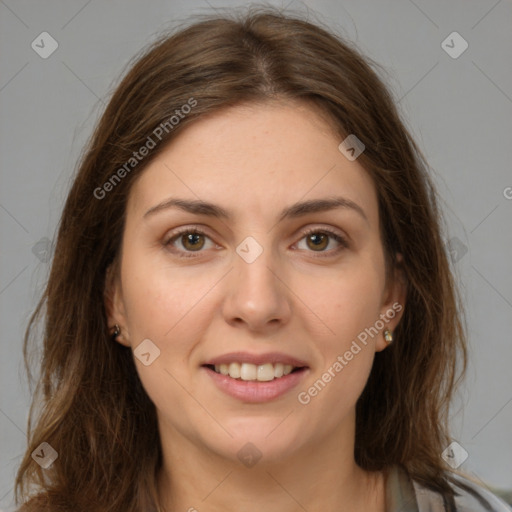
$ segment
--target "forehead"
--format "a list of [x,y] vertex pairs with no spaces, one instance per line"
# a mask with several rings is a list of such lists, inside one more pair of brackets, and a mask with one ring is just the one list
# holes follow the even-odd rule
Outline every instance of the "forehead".
[[363,207],[372,224],[377,220],[377,199],[374,184],[365,169],[357,161],[350,161],[337,149],[342,139],[319,111],[305,103],[274,103],[233,106],[202,118],[183,130],[148,166],[132,187],[128,204],[128,210],[140,216],[153,206],[171,196],[205,200],[219,204],[240,218],[244,216],[270,217],[271,211],[280,211],[287,205],[298,201],[341,195]]

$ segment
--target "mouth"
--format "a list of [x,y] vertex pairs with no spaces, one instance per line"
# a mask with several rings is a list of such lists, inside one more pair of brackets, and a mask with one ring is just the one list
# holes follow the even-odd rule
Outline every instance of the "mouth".
[[286,395],[306,379],[310,369],[306,362],[287,354],[276,352],[268,352],[264,354],[257,354],[241,351],[226,354],[204,361],[201,367],[217,388],[223,393],[244,403],[259,403],[268,402]]
[[220,375],[226,376],[239,381],[247,381],[268,382],[282,378],[290,374],[300,372],[306,369],[306,366],[295,366],[290,364],[278,363],[269,363],[259,364],[232,362],[231,363],[213,364],[202,365]]

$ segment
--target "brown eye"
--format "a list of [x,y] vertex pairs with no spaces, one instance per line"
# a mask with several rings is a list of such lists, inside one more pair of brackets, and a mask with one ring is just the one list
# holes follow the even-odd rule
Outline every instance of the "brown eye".
[[180,257],[198,257],[205,247],[208,239],[210,242],[212,248],[214,245],[209,236],[199,228],[190,228],[173,233],[175,234],[162,243],[166,249]]
[[[324,229],[314,228],[303,233],[303,238],[300,242],[306,238],[306,250],[310,252],[323,253],[319,256],[332,256],[337,254],[342,250],[348,247],[348,243],[345,238],[340,235],[340,234],[329,229]],[[326,250],[333,239],[336,242],[338,246],[330,250]]]
[[307,241],[308,247],[313,248],[311,249],[323,251],[328,245],[329,239],[328,241],[329,236],[324,233],[318,232],[307,236]]
[[205,243],[204,240],[204,235],[200,233],[189,233],[181,236],[181,242],[183,246],[186,250],[196,251],[202,249]]

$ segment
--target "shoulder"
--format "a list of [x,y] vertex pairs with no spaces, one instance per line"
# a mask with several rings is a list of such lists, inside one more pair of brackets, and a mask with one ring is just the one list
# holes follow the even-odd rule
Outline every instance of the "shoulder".
[[[476,483],[470,479],[457,474],[450,474],[449,482],[455,493],[455,498],[454,502],[455,508],[452,512],[512,512],[512,508],[482,485]],[[443,497],[438,493],[426,488],[418,483],[413,481],[413,485],[418,503],[418,512],[431,512],[429,511],[451,512],[449,504],[445,504]]]
[[[474,510],[466,507],[472,507],[476,510],[490,510],[498,512],[512,512],[512,508],[485,487],[474,482],[469,479],[459,475],[454,474],[452,486],[459,495],[456,499],[456,503],[460,503],[461,510],[465,511],[464,506],[469,510]],[[477,508],[479,505],[481,508]]]

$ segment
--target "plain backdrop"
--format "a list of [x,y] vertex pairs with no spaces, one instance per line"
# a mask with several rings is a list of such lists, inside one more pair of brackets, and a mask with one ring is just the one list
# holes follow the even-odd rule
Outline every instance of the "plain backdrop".
[[[321,0],[314,2],[289,1],[288,8],[296,12],[310,12],[311,21],[320,20],[351,41],[388,71],[385,77],[406,122],[429,161],[440,192],[447,225],[445,236],[467,307],[470,348],[470,363],[467,379],[452,410],[452,437],[469,455],[460,467],[491,487],[512,490],[512,174],[510,165],[512,154],[512,3],[508,0]],[[1,163],[0,216],[1,235],[0,270],[1,335],[0,354],[0,509],[11,502],[15,471],[26,445],[25,430],[30,397],[22,361],[22,340],[26,324],[47,278],[55,230],[79,154],[104,106],[104,102],[129,59],[163,30],[172,28],[191,13],[210,13],[217,8],[244,5],[236,2],[207,1],[79,0],[68,1],[0,0],[0,159]],[[55,45],[59,45],[51,55],[42,55]]]

